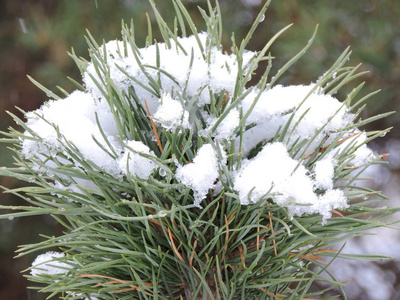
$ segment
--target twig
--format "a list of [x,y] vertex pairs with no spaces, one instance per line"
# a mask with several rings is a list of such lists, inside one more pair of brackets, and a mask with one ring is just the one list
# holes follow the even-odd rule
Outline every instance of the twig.
[[163,151],[163,148],[157,131],[156,127],[151,115],[150,111],[148,107],[147,102],[145,99],[144,101],[147,112],[149,116],[152,127],[153,130],[157,141],[158,146],[162,154]]
[[[97,287],[98,286],[111,284],[118,283],[129,283],[134,281],[123,280],[116,278],[111,277],[97,274],[82,274],[80,275],[75,276],[75,278],[100,278],[111,279],[111,281],[108,281],[103,283],[99,283],[95,286]],[[124,289],[116,290],[109,292],[110,294],[113,293],[119,293],[134,290],[141,291],[140,287],[130,284],[129,287]],[[152,285],[154,284],[145,282],[144,284],[149,287],[154,286]],[[154,295],[146,291],[144,291],[147,295],[152,296]]]
[[[272,212],[270,211],[268,211],[268,215],[270,216],[269,221],[270,224],[269,225],[271,229],[271,235],[274,235],[274,232],[272,218],[271,219],[272,215]],[[272,242],[274,246],[274,251],[276,257],[277,255],[276,241],[275,238],[272,238]],[[266,205],[269,205],[268,201],[267,203],[266,201]]]
[[197,238],[196,238],[193,245],[193,250],[190,257],[189,263],[191,270],[193,267],[193,262],[196,246],[197,248],[197,242],[198,244]]
[[167,228],[168,233],[171,243],[172,246],[175,253],[182,262],[185,263],[185,261],[182,256],[178,251],[173,240],[172,232],[171,232],[170,228]]
[[[345,138],[337,142],[336,145],[340,145],[341,144],[347,140],[351,138],[360,134],[362,132],[358,132]],[[322,153],[326,151],[328,147],[323,147],[318,150],[318,153]],[[314,152],[310,154],[303,159],[305,160],[309,158],[315,154],[315,152]]]

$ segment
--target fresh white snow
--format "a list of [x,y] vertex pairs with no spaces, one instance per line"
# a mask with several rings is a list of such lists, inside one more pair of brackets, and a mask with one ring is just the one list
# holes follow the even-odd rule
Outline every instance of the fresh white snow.
[[[257,125],[245,133],[243,146],[245,154],[261,141],[270,139],[274,137],[278,131],[283,129],[289,120],[293,112],[294,116],[287,130],[292,134],[287,135],[287,142],[291,144],[298,140],[309,140],[313,138],[317,131],[323,127],[322,132],[313,140],[312,144],[309,148],[308,153],[312,153],[319,145],[325,136],[329,136],[326,142],[328,144],[334,140],[336,135],[331,133],[347,126],[352,119],[353,115],[347,112],[346,106],[332,96],[318,93],[319,89],[313,84],[308,85],[286,86],[279,85],[274,87],[269,90],[263,91],[252,112],[247,120],[247,124],[253,124]],[[244,113],[248,111],[260,91],[254,89],[243,101],[243,107]]]
[[211,144],[205,144],[198,150],[197,154],[192,163],[182,166],[177,169],[176,176],[177,180],[189,187],[194,191],[195,201],[194,205],[199,205],[201,201],[205,198],[208,193],[208,191],[214,187],[219,176],[219,164],[226,164],[226,156],[222,152],[222,160],[220,160],[217,153]]
[[184,109],[179,101],[172,98],[171,95],[166,93],[162,95],[161,99],[160,104],[154,116],[155,120],[159,122],[162,127],[173,132],[178,127],[186,128],[190,128],[189,117],[189,113]]
[[66,274],[71,267],[71,265],[57,261],[58,258],[63,258],[66,254],[57,252],[50,251],[40,255],[33,261],[31,269],[31,275],[36,276],[43,274],[49,275]]
[[269,198],[274,199],[274,202],[283,207],[287,207],[292,215],[300,216],[304,214],[318,213],[323,216],[323,222],[331,216],[331,210],[335,209],[346,208],[347,204],[343,191],[329,187],[325,193],[321,195],[314,193],[315,189],[328,181],[332,181],[333,172],[330,174],[324,174],[316,176],[316,184],[308,174],[307,169],[296,160],[290,157],[285,146],[281,143],[273,143],[268,145],[254,158],[248,162],[238,174],[236,178],[234,187],[239,193],[240,202],[245,205]]
[[[246,205],[271,198],[273,202],[288,209],[293,216],[318,213],[322,215],[324,223],[331,215],[331,210],[348,207],[344,191],[335,188],[334,176],[337,165],[336,157],[349,150],[349,145],[359,148],[352,154],[351,166],[362,166],[374,158],[372,151],[365,145],[366,135],[355,128],[351,132],[341,133],[341,129],[352,124],[353,116],[344,104],[332,96],[323,94],[317,84],[290,86],[277,85],[262,91],[253,88],[240,103],[219,120],[220,114],[214,115],[209,106],[213,105],[211,95],[225,94],[228,108],[234,93],[239,68],[236,54],[227,54],[217,47],[207,48],[207,33],[199,33],[199,41],[193,36],[170,40],[171,48],[164,43],[133,50],[127,41],[110,41],[93,54],[92,60],[106,57],[107,65],[102,68],[95,68],[94,62],[89,62],[83,77],[85,91],[75,91],[62,100],[50,100],[37,110],[26,114],[28,129],[22,142],[22,154],[28,159],[43,161],[44,165],[37,164],[33,167],[51,176],[68,177],[57,173],[57,165],[49,157],[63,164],[73,164],[77,171],[82,169],[81,162],[70,154],[69,149],[76,148],[84,159],[116,178],[131,176],[146,180],[153,174],[160,174],[154,161],[155,155],[145,143],[130,138],[122,139],[117,123],[121,121],[115,107],[110,105],[106,99],[116,93],[125,101],[132,101],[130,108],[137,106],[128,95],[133,91],[138,102],[143,106],[148,105],[150,115],[159,129],[174,132],[178,128],[185,130],[198,130],[201,137],[212,140],[215,145],[222,145],[218,154],[208,141],[195,154],[193,161],[176,169],[175,180],[193,190],[195,204],[199,206],[211,190],[221,190],[220,182],[228,175],[235,179],[232,188],[238,195],[241,204]],[[343,139],[332,151],[308,170],[305,165],[301,151],[292,155],[290,151],[292,146],[303,141],[309,142],[305,155],[311,155],[337,141],[339,136]],[[226,152],[234,140],[237,152],[241,151],[245,159],[240,169],[231,168],[231,174],[223,174],[221,166],[226,165]],[[89,180],[71,176],[71,187],[55,183],[56,188],[80,191],[76,184],[96,189],[96,185]],[[256,53],[244,51],[242,68],[246,70]],[[271,141],[281,131],[287,127],[287,132],[281,143]],[[207,124],[200,129],[195,117],[200,114]],[[254,157],[246,159],[254,147],[263,144]],[[160,82],[161,91],[151,87],[153,82]],[[249,128],[239,137],[240,124]],[[153,131],[143,133],[148,136],[154,136]],[[249,111],[258,96],[254,109]],[[246,120],[240,119],[249,114]]]
[[141,142],[137,141],[130,141],[125,145],[127,146],[125,152],[122,156],[118,161],[118,165],[120,169],[123,174],[129,174],[132,176],[137,176],[142,179],[147,179],[154,170],[156,166],[153,161],[145,156],[155,156],[148,147]]

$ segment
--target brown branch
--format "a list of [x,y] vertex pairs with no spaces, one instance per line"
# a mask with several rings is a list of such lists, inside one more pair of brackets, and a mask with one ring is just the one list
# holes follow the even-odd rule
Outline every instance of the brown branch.
[[[270,211],[268,211],[268,215],[270,216],[269,221],[270,225],[269,223],[271,230],[271,235],[274,235],[274,232],[272,218],[271,219],[272,215],[272,212]],[[275,238],[272,238],[272,242],[274,246],[274,251],[276,257],[277,255],[276,241]],[[268,201],[267,203],[266,201],[266,205],[269,205]]]
[[195,253],[196,248],[197,246],[197,242],[198,244],[197,238],[196,238],[193,245],[193,250],[190,257],[189,264],[189,265],[192,270],[193,266],[193,261]]
[[[303,258],[312,260],[319,263],[326,264],[328,264],[325,262],[318,259],[324,257],[320,255],[317,255],[321,253],[332,252],[336,252],[339,250],[331,249],[322,249],[324,250],[319,250],[303,255],[299,255],[299,258]],[[288,254],[292,257],[296,255],[296,253],[289,252],[291,253]]]
[[344,215],[338,211],[336,210],[332,210],[332,213],[339,215],[340,217],[344,217]]
[[[103,283],[99,283],[94,286],[98,286],[111,284],[118,283],[130,283],[134,281],[123,280],[116,278],[111,277],[97,274],[82,274],[80,275],[76,275],[75,278],[100,278],[111,279],[111,281],[108,281]],[[110,294],[113,293],[119,293],[127,291],[135,290],[140,291],[140,287],[130,284],[129,287],[124,289],[116,290],[109,292]],[[152,285],[154,284],[145,282],[144,284],[149,287],[154,286]],[[147,295],[152,296],[154,295],[146,291],[144,291]]]
[[245,259],[244,257],[243,250],[242,246],[240,246],[238,247],[242,263],[244,270],[246,267]]
[[[362,133],[360,132],[358,132],[345,138],[337,142],[336,145],[340,145],[341,144],[347,140],[351,138],[360,134]],[[318,151],[318,153],[323,153],[327,150],[329,146],[321,148]],[[305,160],[309,158],[315,154],[315,152],[314,152],[310,154],[303,159]]]
[[171,232],[170,228],[167,228],[168,233],[170,240],[172,246],[175,253],[182,262],[185,263],[185,261],[182,256],[178,251],[173,240],[172,232]]
[[162,154],[163,151],[163,148],[157,131],[156,127],[151,115],[149,108],[147,104],[147,102],[146,100],[144,101],[147,112],[148,113],[152,128],[154,132],[157,142],[159,148]]

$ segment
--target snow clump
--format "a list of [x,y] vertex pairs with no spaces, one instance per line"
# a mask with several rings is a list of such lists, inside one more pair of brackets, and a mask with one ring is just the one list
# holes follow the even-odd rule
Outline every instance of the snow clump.
[[241,204],[246,205],[262,200],[266,201],[267,198],[273,198],[275,203],[283,207],[287,207],[292,215],[300,216],[304,214],[312,214],[317,213],[323,215],[323,222],[330,217],[332,209],[342,209],[347,207],[346,198],[342,190],[334,189],[329,185],[328,189],[324,193],[319,195],[315,193],[317,187],[326,185],[326,181],[330,182],[334,174],[318,174],[315,181],[308,175],[307,169],[296,160],[290,157],[285,146],[281,143],[271,143],[265,147],[256,157],[248,161],[237,175],[235,181],[234,189],[238,192]]
[[161,103],[156,112],[154,116],[155,120],[159,122],[163,128],[168,129],[166,130],[174,131],[177,127],[190,128],[189,117],[189,113],[186,111],[184,109],[179,101],[172,98],[170,94],[164,94],[161,99]]
[[[239,70],[247,70],[257,53],[245,50],[241,59],[234,54],[225,54],[221,48],[208,46],[206,33],[200,33],[197,38],[193,36],[169,40],[170,47],[164,42],[133,50],[127,41],[110,41],[93,54],[100,62],[106,57],[107,64],[97,69],[94,62],[89,62],[83,76],[85,91],[74,91],[63,99],[50,100],[37,110],[26,114],[26,138],[21,140],[23,156],[33,161],[34,167],[50,176],[57,175],[66,182],[71,180],[71,185],[54,183],[55,188],[79,191],[79,185],[96,189],[96,184],[86,177],[56,173],[59,165],[72,165],[74,169],[83,173],[87,163],[97,166],[96,170],[106,173],[121,181],[126,175],[146,180],[156,174],[157,145],[153,130],[130,132],[124,114],[134,114],[134,110],[146,112],[149,119],[153,120],[159,130],[174,133],[177,129],[193,133],[193,137],[204,138],[202,146],[195,152],[193,162],[176,167],[173,159],[168,160],[166,168],[174,170],[173,179],[193,191],[195,205],[199,206],[211,190],[220,189],[222,181],[229,177],[234,179],[229,182],[231,191],[235,191],[241,204],[246,205],[271,198],[273,202],[288,209],[293,216],[300,216],[304,214],[321,214],[324,222],[330,217],[332,210],[347,208],[347,201],[343,191],[335,187],[335,169],[338,163],[338,158],[351,148],[350,165],[360,166],[371,161],[375,156],[365,144],[366,138],[356,127],[343,134],[343,129],[352,125],[354,117],[345,105],[332,96],[324,94],[317,84],[290,86],[267,86],[263,91],[256,88],[243,88],[241,101],[234,102]],[[333,143],[337,143],[325,158],[306,168],[307,159]],[[237,152],[237,156],[231,155],[230,159],[243,159],[241,164],[230,164],[242,167],[221,168],[227,164],[227,154],[233,150]],[[230,110],[216,113],[213,95],[224,95],[223,109]],[[279,142],[273,140],[284,128],[287,132]],[[290,151],[302,142],[305,151]],[[118,96],[118,106],[109,99]]]
[[213,148],[211,144],[205,144],[198,150],[197,154],[192,163],[182,166],[177,169],[176,176],[177,180],[184,184],[185,186],[189,187],[194,191],[195,201],[195,205],[199,206],[200,202],[205,198],[208,193],[208,191],[216,186],[216,182],[219,176],[219,165],[226,164],[226,156],[222,151],[222,159],[220,160],[217,153]]
[[126,145],[126,151],[119,160],[118,164],[122,174],[131,174],[132,176],[136,176],[142,179],[147,179],[153,171],[155,169],[155,165],[153,161],[145,156],[155,156],[148,147],[141,142],[137,141],[129,141]]
[[308,153],[313,153],[327,135],[326,145],[333,142],[337,135],[332,133],[345,127],[351,123],[353,115],[347,111],[347,107],[336,99],[329,95],[321,94],[318,87],[313,84],[309,85],[298,85],[286,86],[278,85],[268,90],[262,91],[254,90],[246,96],[243,102],[243,110],[245,114],[250,108],[258,95],[259,97],[254,108],[246,121],[247,125],[253,124],[256,125],[244,133],[243,151],[247,153],[260,142],[272,139],[276,134],[279,129],[284,127],[292,116],[293,118],[289,124],[288,131],[292,134],[285,136],[288,140],[289,146],[299,139],[302,140],[311,140],[317,132],[322,128],[321,133],[317,137],[313,139],[312,143],[308,148]]
[[50,251],[40,255],[33,261],[31,269],[31,275],[34,276],[43,275],[41,274],[49,275],[66,274],[71,267],[70,265],[59,261],[56,259],[63,258],[66,254],[52,251]]

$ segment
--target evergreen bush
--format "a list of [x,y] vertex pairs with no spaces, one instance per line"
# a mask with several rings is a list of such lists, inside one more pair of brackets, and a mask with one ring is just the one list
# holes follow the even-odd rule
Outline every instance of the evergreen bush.
[[[269,51],[271,45],[289,26],[282,29],[258,52],[247,51],[246,47],[259,22],[263,20],[270,1],[264,5],[248,34],[238,44],[233,34],[231,49],[223,49],[221,12],[217,1],[214,7],[208,2],[208,11],[200,9],[208,31],[200,33],[180,0],[172,0],[176,15],[173,26],[169,27],[158,11],[154,2],[150,0],[163,41],[153,41],[150,18],[146,43],[141,49],[136,43],[134,24],[122,24],[122,39],[98,45],[89,33],[87,39],[91,60],[87,61],[71,53],[82,74],[83,84],[76,82],[77,90],[61,98],[32,79],[49,97],[49,101],[36,111],[25,113],[26,122],[12,115],[22,130],[10,129],[3,141],[12,144],[16,166],[1,168],[0,175],[15,177],[27,183],[24,187],[6,191],[27,200],[27,206],[0,206],[17,212],[2,214],[1,219],[49,213],[66,231],[57,237],[44,236],[42,243],[20,246],[19,255],[41,252],[30,268],[29,280],[42,284],[36,288],[52,297],[71,299],[302,299],[323,295],[326,291],[309,291],[314,280],[330,282],[330,289],[341,286],[326,268],[337,256],[352,259],[382,259],[382,256],[346,255],[334,246],[371,228],[391,225],[382,219],[398,210],[376,206],[387,198],[359,184],[364,170],[373,164],[383,163],[382,158],[367,147],[368,142],[385,134],[388,130],[365,132],[361,127],[390,113],[362,119],[360,115],[367,99],[375,93],[359,97],[363,84],[359,84],[340,102],[332,95],[363,74],[357,72],[358,68],[345,66],[350,54],[348,48],[325,73],[312,84],[297,86],[284,86],[277,84],[288,69],[302,57],[313,41],[316,31],[303,49],[274,74],[270,74],[274,58]],[[251,87],[249,81],[262,61],[268,62],[258,82]]]

